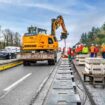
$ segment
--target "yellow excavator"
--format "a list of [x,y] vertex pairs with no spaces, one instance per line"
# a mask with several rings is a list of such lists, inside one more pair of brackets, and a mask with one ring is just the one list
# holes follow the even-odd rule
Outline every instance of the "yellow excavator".
[[28,33],[25,33],[22,38],[22,47],[21,58],[23,61],[23,65],[26,66],[31,64],[32,63],[37,63],[35,62],[40,61],[47,60],[49,65],[55,65],[55,64],[57,61],[57,56],[58,46],[58,42],[56,37],[56,33],[55,35],[57,29],[61,26],[63,31],[60,36],[61,40],[67,38],[68,33],[65,27],[64,21],[62,16],[58,16],[57,19],[52,19],[51,31],[51,35],[48,35],[46,30],[41,28],[30,26],[32,27],[28,27]]
[[56,18],[58,19],[52,19],[51,33],[51,35],[55,36],[56,31],[61,25],[63,32],[61,32],[61,37],[60,37],[62,41],[62,39],[66,39],[68,34],[68,33],[65,26],[63,17],[61,15]]

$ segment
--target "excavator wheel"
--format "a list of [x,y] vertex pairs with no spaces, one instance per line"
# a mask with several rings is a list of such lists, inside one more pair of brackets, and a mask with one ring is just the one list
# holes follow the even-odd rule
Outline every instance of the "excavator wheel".
[[48,60],[48,65],[55,65],[55,60]]
[[52,65],[55,65],[55,60],[50,61],[52,62]]
[[26,66],[27,66],[27,62],[25,61],[23,61],[23,65]]
[[55,62],[57,62],[57,56],[55,59]]
[[26,61],[23,61],[23,65],[26,66],[30,66],[30,62]]

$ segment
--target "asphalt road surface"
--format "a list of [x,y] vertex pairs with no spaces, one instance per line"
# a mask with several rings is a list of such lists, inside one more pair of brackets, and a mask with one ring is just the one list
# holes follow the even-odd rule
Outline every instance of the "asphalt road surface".
[[32,98],[35,94],[35,93],[40,85],[43,81],[49,74],[54,68],[56,66],[49,66],[46,61],[42,62],[38,62],[37,64],[30,66],[26,66],[24,67],[23,65],[15,67],[11,69],[4,71],[0,72],[0,105],[29,105],[30,102]]

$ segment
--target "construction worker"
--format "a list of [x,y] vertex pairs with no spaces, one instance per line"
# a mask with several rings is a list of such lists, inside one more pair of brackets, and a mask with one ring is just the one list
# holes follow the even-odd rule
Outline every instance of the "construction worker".
[[81,54],[81,49],[80,45],[77,45],[76,50],[75,48],[75,52],[78,54]]
[[91,44],[90,49],[90,57],[95,57],[95,48],[94,44]]
[[67,52],[69,61],[71,61],[71,48],[69,47]]
[[75,55],[74,49],[71,49],[71,60],[74,59],[74,55]]
[[82,53],[82,52],[84,45],[82,43],[79,45],[79,49],[81,55]]
[[101,47],[102,56],[105,60],[105,43],[103,43]]
[[97,55],[99,51],[99,50],[97,43],[94,49],[95,57],[97,57]]
[[88,54],[89,52],[89,50],[87,46],[86,45],[85,43],[82,49],[82,54]]
[[78,46],[77,44],[75,50],[76,54],[78,54]]

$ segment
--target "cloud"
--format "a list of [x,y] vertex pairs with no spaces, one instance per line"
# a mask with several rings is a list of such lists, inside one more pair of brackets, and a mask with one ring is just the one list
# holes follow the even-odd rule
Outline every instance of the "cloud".
[[[100,1],[94,2],[90,0],[85,0],[87,1],[81,0],[65,0],[65,2],[60,0],[51,0],[53,1],[45,0],[15,0],[17,1],[11,0],[0,0],[0,9],[1,7],[1,6],[7,11],[5,12],[0,11],[1,15],[0,20],[1,25],[2,25],[4,21],[4,26],[7,25],[7,27],[10,27],[14,29],[15,30],[17,30],[22,33],[26,31],[27,27],[28,26],[32,24],[34,25],[35,24],[39,27],[43,27],[49,30],[49,34],[50,32],[50,28],[51,24],[50,19],[54,17],[56,18],[56,15],[60,14],[63,15],[65,22],[65,24],[70,35],[68,37],[67,41],[68,45],[72,46],[77,42],[79,41],[80,37],[83,32],[87,32],[91,30],[92,26],[100,27],[104,22],[105,20],[104,10],[105,10],[104,4],[105,6],[105,1],[101,2]],[[5,16],[9,17],[7,21],[6,18],[1,19],[3,12],[5,15],[3,16],[7,17]],[[60,34],[61,30],[57,30],[58,37]],[[17,8],[16,9],[15,11],[14,8],[11,8],[10,9],[11,5],[14,5],[12,6]],[[10,12],[10,15],[7,16],[6,13]],[[65,43],[61,42],[59,42],[63,45]],[[8,5],[10,6],[8,9]],[[29,13],[29,15],[26,14]],[[15,27],[14,25],[15,23]]]
[[13,2],[13,0],[0,0],[0,3],[8,3],[9,4]]
[[84,7],[89,10],[95,10],[96,9],[95,6],[84,3]]
[[23,6],[32,7],[43,9],[48,10],[53,12],[60,13],[64,14],[69,15],[70,13],[68,10],[60,8],[60,7],[49,4],[33,4],[29,3],[31,4],[23,4]]
[[0,0],[0,3],[5,4],[13,4],[17,5],[17,3],[20,4],[23,2],[28,2],[30,0],[15,0],[17,1],[11,0]]
[[19,6],[23,7],[21,6],[25,7],[32,8],[36,8],[43,9],[50,11],[63,14],[69,15],[70,13],[71,12],[66,9],[62,8],[58,6],[53,5],[48,3],[38,3],[30,2],[27,0],[28,1],[22,0],[18,0],[14,2],[14,0],[2,0],[4,1],[0,0],[0,3],[3,4],[9,4]]

